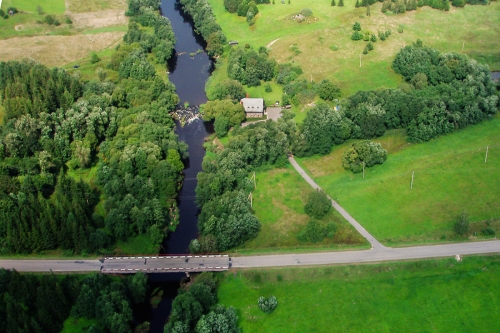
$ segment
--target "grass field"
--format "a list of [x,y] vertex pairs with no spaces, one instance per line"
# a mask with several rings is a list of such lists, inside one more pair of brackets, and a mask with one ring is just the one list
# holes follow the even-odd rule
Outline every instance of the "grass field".
[[64,322],[63,331],[62,329],[61,333],[87,333],[89,329],[92,325],[98,324],[98,321],[95,319],[88,319],[84,317],[78,318],[68,317]]
[[[300,163],[323,189],[380,241],[391,245],[457,239],[452,227],[454,222],[462,211],[466,210],[470,216],[473,230],[479,237],[481,230],[487,227],[487,222],[500,233],[500,180],[498,176],[500,161],[500,115],[493,119],[423,144],[408,145],[403,131],[390,131],[384,136],[373,141],[379,142],[388,149],[389,155],[385,163],[366,170],[365,180],[361,175],[346,171],[341,166],[342,153],[349,147],[350,143],[336,146],[328,156],[299,159]],[[413,189],[409,189],[413,171],[414,175]],[[489,146],[487,163],[485,163],[486,146]]]
[[326,224],[333,221],[337,226],[337,230],[333,238],[326,237],[323,241],[316,243],[303,243],[298,241],[297,236],[310,219],[304,212],[304,206],[308,196],[313,190],[297,173],[291,166],[285,169],[275,169],[256,173],[257,187],[253,193],[253,207],[255,214],[263,226],[256,238],[231,251],[234,253],[251,254],[262,252],[287,252],[317,250],[348,249],[357,248],[370,248],[365,239],[356,232],[354,228],[333,209],[319,223]]
[[5,12],[8,7],[15,7],[18,11],[22,12],[38,14],[37,10],[38,6],[42,7],[44,13],[57,15],[64,14],[66,9],[65,0],[2,0],[2,8]]
[[127,0],[84,0],[86,1],[78,0],[66,0],[68,11],[75,13],[90,12],[95,12],[105,10],[114,9],[127,10]]
[[[448,13],[426,7],[399,15],[388,15],[381,13],[381,2],[371,6],[371,16],[360,18],[367,13],[365,8],[354,8],[355,0],[345,0],[345,7],[332,7],[329,0],[292,0],[290,5],[282,5],[279,0],[273,5],[260,5],[255,25],[249,27],[244,18],[224,11],[223,1],[209,0],[219,23],[229,40],[237,40],[241,46],[248,43],[255,47],[264,46],[279,38],[271,47],[270,55],[280,62],[292,61],[302,67],[306,80],[311,78],[317,82],[327,78],[339,83],[345,97],[359,90],[366,90],[384,87],[397,87],[401,80],[390,68],[391,61],[402,46],[415,42],[419,38],[427,45],[444,52],[461,52],[464,42],[464,53],[469,54],[486,63],[493,69],[500,69],[500,41],[497,37],[500,32],[500,3],[494,2],[487,6],[472,6],[468,5],[463,8],[452,7]],[[363,30],[375,33],[391,29],[393,34],[386,40],[374,43],[375,50],[362,57],[362,67],[360,67],[360,55],[367,42],[351,40],[352,26],[356,21],[360,22]],[[314,16],[307,22],[298,23],[290,18],[292,14],[298,13],[302,8],[310,8]],[[302,53],[295,56],[289,48],[295,43]],[[400,24],[404,26],[404,32],[400,34],[397,30]],[[335,44],[339,50],[333,51],[329,48]]]
[[[500,323],[497,319],[500,308],[500,256],[486,257],[465,257],[463,261],[458,263],[453,259],[448,259],[372,265],[307,268],[292,268],[269,270],[247,270],[225,273],[218,291],[219,303],[236,308],[242,332],[280,333],[309,332],[476,332],[500,332]],[[257,308],[257,299],[261,296],[277,296],[278,306],[272,314],[265,314]]]

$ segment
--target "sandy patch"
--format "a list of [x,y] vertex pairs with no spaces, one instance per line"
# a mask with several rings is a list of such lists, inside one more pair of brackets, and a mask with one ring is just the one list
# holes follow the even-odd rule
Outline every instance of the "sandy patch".
[[127,25],[128,21],[127,17],[124,15],[124,11],[120,9],[111,9],[97,12],[81,13],[69,13],[67,14],[73,22],[73,27],[78,29],[87,28],[98,28],[110,26],[121,25]]
[[24,37],[18,37],[5,40],[0,40],[0,61],[16,60],[20,60],[24,58],[32,58],[48,66],[59,66],[88,56],[89,52],[94,51],[98,51],[109,47],[121,41],[124,34],[123,32],[107,32],[98,34],[88,35],[62,36],[46,36]]

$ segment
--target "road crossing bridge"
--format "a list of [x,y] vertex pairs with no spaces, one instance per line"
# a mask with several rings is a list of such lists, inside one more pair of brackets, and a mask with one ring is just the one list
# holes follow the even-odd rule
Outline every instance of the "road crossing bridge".
[[164,256],[148,256],[126,257],[108,257],[104,258],[100,272],[110,274],[133,274],[141,271],[145,273],[165,273],[188,272],[219,271],[223,271],[228,270],[231,266],[231,258],[227,255],[168,255]]

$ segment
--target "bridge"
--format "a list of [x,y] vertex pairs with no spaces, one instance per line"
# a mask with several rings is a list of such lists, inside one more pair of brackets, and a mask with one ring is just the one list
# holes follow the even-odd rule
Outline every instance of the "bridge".
[[110,257],[104,258],[100,272],[104,273],[121,274],[126,274],[135,273],[141,271],[147,273],[164,273],[187,272],[220,271],[228,270],[231,263],[228,255],[169,255],[165,256],[149,256],[127,257]]

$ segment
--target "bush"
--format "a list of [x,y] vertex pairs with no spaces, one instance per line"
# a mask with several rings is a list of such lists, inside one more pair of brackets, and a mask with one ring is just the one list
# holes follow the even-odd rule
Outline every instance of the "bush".
[[325,192],[318,190],[313,192],[309,195],[308,200],[304,207],[305,212],[310,216],[317,219],[320,219],[328,213],[331,208],[332,203],[328,197]]
[[16,7],[8,7],[7,10],[7,14],[11,13],[12,12],[14,14],[18,13],[18,11]]
[[298,13],[305,17],[309,17],[313,15],[313,14],[312,10],[308,8],[305,8],[303,9]]
[[350,39],[355,41],[363,39],[363,34],[359,33],[361,32],[355,31],[351,37],[352,38]]
[[470,221],[468,213],[465,211],[463,211],[454,225],[454,229],[455,233],[462,236],[466,236],[469,232],[470,228]]
[[382,164],[387,158],[387,151],[378,143],[372,142],[368,140],[355,143],[349,148],[344,152],[342,159],[342,164],[345,169],[350,170],[355,173],[360,173],[363,169],[363,164],[365,168],[366,167],[370,167],[376,164]]
[[303,242],[316,243],[322,241],[326,237],[332,238],[335,234],[336,229],[336,225],[333,223],[328,223],[326,227],[321,226],[316,220],[312,219],[308,223],[304,229],[300,231],[297,237],[299,241]]
[[275,296],[270,296],[270,297],[266,299],[265,297],[261,296],[258,300],[258,307],[264,312],[268,314],[274,311],[278,304],[277,300]]
[[359,22],[355,22],[355,24],[353,26],[353,30],[356,31],[361,31],[361,26]]
[[68,24],[72,24],[73,23],[71,19],[69,18],[71,17],[66,16],[65,19],[65,23]]
[[93,53],[92,51],[91,56],[90,62],[93,64],[94,64],[100,61],[100,59],[96,53],[94,51]]
[[366,46],[365,47],[363,51],[363,54],[368,54],[368,50]]
[[48,25],[52,25],[54,24],[56,20],[54,16],[52,15],[46,15],[44,19],[45,23],[50,24]]
[[372,51],[374,48],[372,43],[370,42],[369,42],[366,47],[367,47],[368,51]]
[[481,231],[483,235],[488,236],[496,235],[495,234],[495,230],[493,228],[489,227],[486,228]]
[[273,91],[271,86],[269,83],[265,85],[265,92],[268,93],[272,92]]
[[330,48],[332,51],[337,51],[338,50],[338,46],[336,45],[331,45]]
[[372,43],[373,42],[376,42],[377,40],[377,38],[375,34],[372,34],[370,39]]

